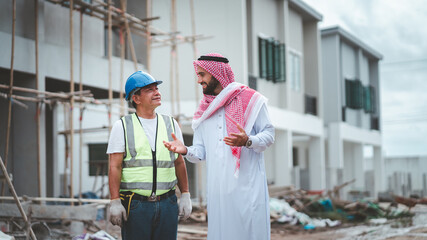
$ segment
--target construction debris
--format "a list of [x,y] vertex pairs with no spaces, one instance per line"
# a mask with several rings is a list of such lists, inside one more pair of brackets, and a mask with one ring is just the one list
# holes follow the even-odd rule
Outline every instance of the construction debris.
[[[394,202],[385,207],[380,205],[377,201],[373,201],[362,198],[356,201],[345,201],[335,197],[341,189],[355,181],[352,180],[334,188],[332,191],[304,191],[290,187],[270,188],[271,196],[270,201],[271,221],[276,223],[292,225],[301,224],[305,230],[321,227],[334,227],[344,223],[350,223],[369,222],[378,224],[389,219],[411,217],[413,214],[408,210],[416,204],[423,204],[426,199],[417,199],[394,196]],[[404,209],[397,207],[398,202],[408,207]]]

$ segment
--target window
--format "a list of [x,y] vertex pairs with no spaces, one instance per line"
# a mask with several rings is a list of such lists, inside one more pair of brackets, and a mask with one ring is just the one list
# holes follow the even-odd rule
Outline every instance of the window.
[[285,53],[286,51],[285,44],[282,44],[278,41],[273,38],[266,38],[258,37],[259,59],[259,77],[264,79],[271,80],[274,82],[282,82],[286,81],[286,68]]
[[273,38],[269,38],[267,44],[267,77],[266,75],[267,80],[274,80],[274,40]]
[[363,107],[363,88],[362,84],[360,80],[345,80],[345,87],[346,103],[346,107],[353,109],[362,109]]
[[289,65],[290,73],[290,85],[292,90],[299,91],[301,88],[301,59],[300,55],[294,52],[290,52],[289,56],[290,60],[290,67]]
[[276,53],[278,56],[278,62],[276,62],[276,69],[278,69],[276,76],[276,82],[285,82],[286,80],[286,49],[285,44],[278,44],[277,48],[276,49]]
[[107,144],[105,143],[101,143],[97,144],[90,144],[88,145],[89,151],[89,176],[97,176],[104,175],[104,176],[108,175],[108,155],[106,154],[107,148]]
[[311,114],[313,115],[317,115],[317,98],[313,96],[310,96],[306,94],[305,97],[305,113]]
[[249,75],[248,84],[249,87],[255,90],[257,90],[257,78],[251,75]]
[[267,76],[267,40],[262,38],[258,38],[259,60],[259,70],[260,78],[266,78]]
[[366,113],[375,113],[376,109],[375,106],[375,88],[371,86],[365,86],[367,87],[363,87],[363,94],[364,92],[363,99],[363,107]]

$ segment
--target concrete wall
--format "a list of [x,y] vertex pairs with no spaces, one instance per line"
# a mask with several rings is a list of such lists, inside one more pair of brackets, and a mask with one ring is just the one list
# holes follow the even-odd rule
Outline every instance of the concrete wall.
[[[12,178],[15,189],[18,195],[25,195],[35,196],[39,194],[38,185],[37,158],[36,154],[37,150],[36,132],[37,126],[35,119],[36,111],[36,104],[31,102],[23,102],[29,108],[27,109],[12,103],[11,122],[9,141],[8,159],[5,158],[6,147],[6,140],[8,121],[8,111],[9,101],[0,97],[0,124],[1,128],[0,135],[0,155],[7,166],[8,172],[12,174]],[[14,71],[14,86],[33,88],[35,85],[35,79],[34,75]],[[0,69],[0,83],[9,85],[10,71],[5,69]],[[33,94],[24,93],[19,95],[33,97]],[[9,196],[9,191],[7,190],[4,192]]]
[[341,77],[341,70],[340,51],[339,44],[340,40],[338,35],[328,35],[330,36],[322,37],[321,43],[322,41],[322,72],[323,94],[324,98],[323,99],[323,118],[325,123],[341,121],[342,119],[342,107],[345,103],[342,93],[342,81],[340,81]]
[[[291,9],[289,11],[289,24],[287,25],[289,28],[289,43],[288,48],[295,53],[300,56],[300,87],[298,90],[290,89],[289,94],[290,99],[288,109],[299,113],[304,114],[304,93],[305,85],[304,62],[306,57],[304,50],[303,22],[302,18],[298,13]],[[291,81],[290,75],[290,71],[288,71],[288,81]],[[289,54],[288,55],[287,62],[289,67],[290,60]]]
[[[236,81],[244,83],[247,83],[247,56],[245,20],[245,1],[228,1],[224,0],[212,2],[213,1],[202,0],[204,1],[194,1],[195,14],[196,34],[202,34],[211,38],[197,41],[197,50],[196,54],[197,58],[201,55],[213,52],[218,52],[222,54],[230,60],[230,64],[234,72]],[[195,99],[196,95],[201,99],[201,88],[196,83],[195,73],[192,61],[195,60],[193,49],[191,43],[178,45],[177,55],[179,60],[178,66],[179,70],[179,93],[180,99],[186,101]],[[170,94],[170,47],[163,47],[152,49],[152,70],[151,72],[154,77],[164,81],[162,88],[164,100],[170,101]],[[170,22],[171,1],[163,0],[158,1],[153,1],[153,16],[161,16],[161,18],[153,22],[153,26],[168,31],[171,29]],[[181,35],[186,36],[192,35],[191,30],[190,6],[188,0],[177,3],[177,27]]]
[[[387,179],[389,179],[388,185],[391,186],[391,190],[398,194],[403,194],[402,190],[401,185],[406,184],[408,190],[407,193],[408,196],[411,192],[410,190],[423,190],[426,183],[424,183],[423,174],[427,174],[427,157],[423,156],[419,156],[407,157],[401,156],[403,157],[386,157],[385,160],[386,168],[385,170]],[[407,174],[410,174],[411,182],[411,189],[408,188],[407,180],[402,181],[398,179],[394,179],[398,176],[407,176]],[[425,196],[427,195],[427,192],[424,192]],[[395,183],[400,182],[400,185]]]
[[259,55],[258,38],[259,36],[272,37],[282,43],[288,44],[285,34],[287,26],[285,19],[287,15],[286,11],[287,7],[284,1],[273,1],[251,0],[247,2],[252,2],[252,13],[251,19],[252,25],[246,27],[251,28],[252,34],[249,38],[251,39],[252,43],[249,47],[252,51],[252,55],[248,55],[252,60],[254,72],[253,70],[254,75],[258,77],[257,84],[257,90],[263,94],[269,96],[269,105],[285,109],[287,105],[287,82],[275,83],[259,78],[260,75],[259,70]]

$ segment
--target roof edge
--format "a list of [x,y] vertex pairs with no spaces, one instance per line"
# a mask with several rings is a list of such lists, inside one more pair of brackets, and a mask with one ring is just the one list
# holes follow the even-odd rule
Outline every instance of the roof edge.
[[360,47],[361,48],[366,52],[379,60],[383,59],[383,55],[368,45],[352,34],[345,30],[339,26],[332,26],[325,28],[321,29],[321,36],[326,36],[330,35],[337,34],[344,38],[346,40],[355,45]]

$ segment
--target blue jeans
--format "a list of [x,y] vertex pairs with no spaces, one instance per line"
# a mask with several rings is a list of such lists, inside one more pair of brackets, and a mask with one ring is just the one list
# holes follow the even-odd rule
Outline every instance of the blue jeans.
[[122,240],[177,240],[178,212],[178,207],[176,194],[169,197],[160,201],[154,202],[136,200],[132,200],[131,202],[128,219],[122,226]]

